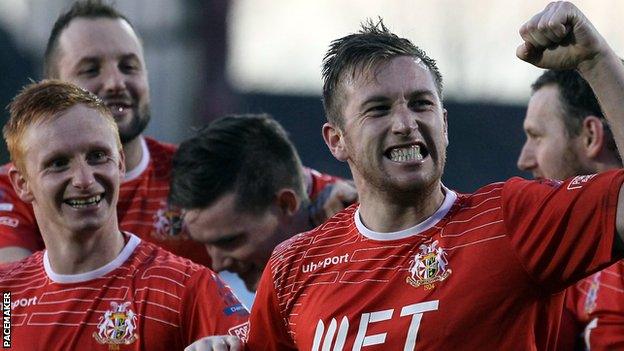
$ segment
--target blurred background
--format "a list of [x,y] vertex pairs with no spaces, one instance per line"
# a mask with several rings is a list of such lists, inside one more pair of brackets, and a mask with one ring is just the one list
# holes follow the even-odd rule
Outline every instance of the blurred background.
[[[448,187],[464,192],[474,191],[479,185],[521,174],[514,165],[524,139],[521,125],[530,91],[529,86],[541,71],[515,58],[515,47],[520,44],[519,26],[549,2],[544,0],[397,0],[389,1],[367,0],[231,0],[116,0],[115,4],[133,23],[144,43],[152,97],[152,119],[146,133],[161,140],[177,143],[190,136],[194,129],[226,113],[271,113],[289,131],[306,165],[330,173],[350,177],[347,166],[334,160],[322,141],[320,130],[325,120],[320,99],[321,86],[320,67],[322,58],[331,40],[356,31],[363,19],[381,16],[390,29],[401,36],[406,36],[437,60],[445,81],[445,105],[449,113],[450,146],[444,182]],[[4,107],[24,83],[41,78],[42,56],[49,32],[58,14],[69,7],[71,0],[0,0],[0,103]],[[579,1],[575,4],[587,15],[620,55],[624,55],[624,34],[618,21],[624,10],[624,0]],[[0,161],[8,161],[6,150],[1,148]],[[3,110],[2,125],[8,114]]]

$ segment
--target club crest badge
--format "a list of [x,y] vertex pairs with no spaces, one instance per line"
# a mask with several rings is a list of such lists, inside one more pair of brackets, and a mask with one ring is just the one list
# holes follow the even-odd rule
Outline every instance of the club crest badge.
[[445,280],[452,272],[452,270],[448,268],[448,262],[445,250],[437,246],[439,241],[435,241],[429,245],[423,244],[419,247],[420,252],[416,253],[413,259],[410,263],[409,274],[406,278],[406,282],[414,287],[424,286],[428,290],[435,287],[434,283],[436,282]]
[[160,240],[170,239],[174,238],[179,240],[183,231],[181,210],[169,206],[165,203],[161,203],[162,206],[153,216],[154,221],[152,235]]
[[119,350],[119,345],[130,345],[139,338],[135,332],[137,316],[129,307],[131,303],[125,302],[120,304],[116,302],[111,302],[111,309],[106,311],[97,324],[98,332],[94,332],[93,336],[96,341],[101,344],[109,344],[109,350]]

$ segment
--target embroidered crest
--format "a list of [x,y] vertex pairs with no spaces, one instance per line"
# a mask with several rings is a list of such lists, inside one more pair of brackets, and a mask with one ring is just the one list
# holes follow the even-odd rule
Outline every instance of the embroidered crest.
[[153,224],[154,229],[152,235],[160,240],[164,240],[168,238],[179,238],[182,231],[182,219],[181,210],[167,206],[163,201],[162,206],[153,216],[154,221]]
[[109,350],[119,350],[119,345],[129,345],[136,341],[138,337],[135,332],[137,316],[131,309],[127,308],[132,303],[126,302],[119,304],[115,302],[111,302],[111,309],[106,311],[97,324],[98,332],[94,332],[93,336],[99,344],[109,344]]
[[435,241],[428,245],[423,244],[419,247],[420,251],[414,257],[410,264],[409,275],[406,279],[407,283],[415,287],[418,287],[422,285],[427,289],[431,289],[435,287],[434,282],[445,280],[452,272],[452,270],[448,268],[448,261],[446,257],[446,252],[441,248],[437,246],[439,241]]

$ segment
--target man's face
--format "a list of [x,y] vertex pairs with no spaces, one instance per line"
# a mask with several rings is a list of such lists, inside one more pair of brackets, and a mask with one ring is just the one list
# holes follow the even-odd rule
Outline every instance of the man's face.
[[124,20],[103,18],[93,19],[78,18],[71,21],[59,38],[56,61],[60,79],[79,85],[102,98],[111,111],[118,125],[122,143],[126,143],[137,137],[145,128],[150,119],[149,102],[149,88],[142,48],[138,38],[128,23]]
[[[91,234],[98,230],[117,230],[116,213],[115,208],[118,196],[119,184],[123,176],[123,160],[117,146],[115,132],[106,122],[99,112],[83,105],[77,105],[65,111],[56,119],[50,122],[29,126],[21,143],[24,150],[24,172],[14,184],[19,184],[16,189],[22,200],[32,203],[38,224],[42,229],[60,234]],[[15,171],[11,174],[14,181]]]
[[277,244],[286,239],[280,225],[282,214],[272,206],[265,212],[261,214],[256,214],[238,211],[236,207],[236,193],[227,193],[210,206],[202,209],[195,209],[187,211],[184,216],[184,220],[190,235],[193,239],[204,244],[212,260],[213,270],[218,271],[227,270],[238,274],[250,291],[255,291],[259,280],[273,250]]
[[523,126],[526,136],[526,140],[517,162],[518,168],[523,171],[532,172],[534,178],[545,178],[562,180],[580,174],[584,174],[584,168],[579,157],[582,152],[582,142],[581,137],[569,136],[562,116],[564,112],[559,99],[559,89],[553,85],[548,85],[541,88],[534,93],[529,102]]
[[343,82],[344,96],[343,119],[344,125],[341,130],[340,151],[333,154],[339,159],[348,162],[356,182],[360,179],[373,188],[387,193],[404,194],[425,189],[434,189],[438,184],[443,172],[448,142],[447,134],[446,113],[442,106],[432,75],[427,67],[419,60],[411,57],[401,56],[380,64],[371,72],[358,73],[353,79]]

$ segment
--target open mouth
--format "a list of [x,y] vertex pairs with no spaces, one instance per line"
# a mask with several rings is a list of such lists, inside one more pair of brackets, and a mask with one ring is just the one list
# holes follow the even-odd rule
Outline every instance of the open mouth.
[[102,195],[100,194],[98,195],[92,196],[87,198],[77,199],[69,199],[62,201],[66,204],[74,208],[78,209],[96,206],[100,203],[102,199]]
[[132,104],[130,102],[126,101],[106,101],[106,106],[110,109],[113,114],[119,114],[123,113],[127,110],[132,108]]
[[409,145],[404,145],[392,147],[387,150],[384,154],[385,156],[394,162],[402,163],[411,162],[415,162],[422,161],[429,154],[427,149],[424,145],[420,144],[411,144]]

